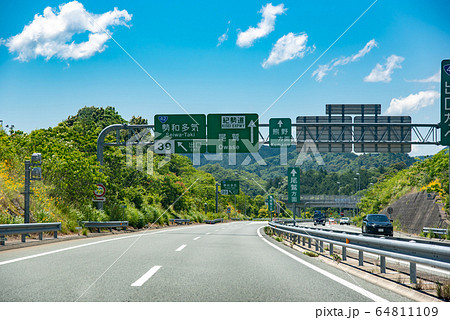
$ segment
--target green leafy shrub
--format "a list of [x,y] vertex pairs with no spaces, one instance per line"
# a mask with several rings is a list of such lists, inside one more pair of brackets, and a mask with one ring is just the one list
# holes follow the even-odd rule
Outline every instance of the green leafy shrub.
[[306,251],[302,253],[310,257],[318,257],[318,254],[314,252],[310,251]]

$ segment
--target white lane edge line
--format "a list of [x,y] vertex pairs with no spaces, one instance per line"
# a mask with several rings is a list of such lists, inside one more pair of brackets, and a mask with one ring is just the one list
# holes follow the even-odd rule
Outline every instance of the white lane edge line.
[[199,236],[193,239],[194,241],[200,239],[202,237]]
[[139,287],[141,286],[153,276],[161,267],[162,266],[155,266],[153,267],[141,277],[130,286],[134,286],[133,287],[139,286]]
[[174,251],[180,251],[184,249],[184,248],[188,245],[184,244],[182,245],[178,248]]
[[315,271],[320,273],[325,276],[347,287],[376,302],[389,302],[389,301],[370,292],[347,281],[331,273],[311,264],[311,263],[305,261],[271,243],[268,240],[264,239],[260,232],[263,227],[257,228],[257,233],[260,238],[268,244],[274,248],[285,254],[296,261]]
[[206,234],[206,235],[210,235],[212,233],[209,232],[207,233]]

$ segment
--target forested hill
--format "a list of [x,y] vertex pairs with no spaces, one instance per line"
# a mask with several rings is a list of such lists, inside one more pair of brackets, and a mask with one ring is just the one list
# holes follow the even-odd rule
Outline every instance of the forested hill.
[[380,177],[380,182],[370,187],[361,202],[361,210],[366,214],[377,213],[402,196],[411,192],[417,192],[423,190],[430,192],[436,192],[448,213],[449,183],[449,178],[448,174],[449,166],[448,149],[444,149],[438,153],[419,162],[414,163],[411,167],[395,172],[386,173]]
[[[48,222],[61,221],[63,225],[63,232],[74,231],[80,220],[129,220],[132,227],[142,227],[149,223],[165,223],[172,217],[184,217],[196,221],[214,217],[215,201],[215,180],[212,175],[194,168],[187,157],[179,155],[172,155],[169,162],[163,165],[163,156],[154,155],[154,172],[147,175],[146,166],[141,171],[135,166],[127,166],[125,147],[106,147],[104,153],[104,165],[102,173],[96,160],[97,138],[102,129],[109,125],[120,123],[138,124],[147,123],[146,119],[134,117],[128,122],[118,114],[113,107],[102,108],[85,107],[52,128],[35,130],[28,134],[20,131],[0,131],[0,223],[19,223],[23,221],[24,206],[22,193],[24,188],[24,160],[30,159],[32,153],[37,152],[42,153],[42,181],[32,181],[31,212],[31,222]],[[104,211],[97,210],[92,202],[95,185],[101,181],[107,188]],[[240,196],[237,203],[244,202],[248,213],[257,214],[264,201],[258,198],[258,205],[252,199]],[[219,196],[219,216],[225,217],[226,207],[235,204],[229,196]],[[206,202],[208,213],[204,213]],[[134,155],[133,164],[137,163]]]
[[[356,172],[360,170],[378,169],[382,167],[386,168],[393,164],[402,163],[408,167],[419,159],[411,157],[407,154],[366,154],[358,155],[351,153],[321,153],[319,158],[315,157],[312,153],[308,153],[304,161],[301,161],[300,167],[302,171],[315,170],[324,170],[330,173],[335,172],[340,173],[348,171]],[[288,148],[287,165],[280,165],[280,152],[278,148],[271,148],[267,146],[261,146],[259,153],[264,162],[257,163],[255,159],[245,154],[238,154],[236,158],[236,164],[231,164],[226,154],[223,155],[223,160],[219,161],[208,161],[204,156],[202,159],[200,169],[209,164],[218,164],[223,168],[254,173],[264,180],[273,179],[279,176],[285,176],[286,167],[291,166],[295,166],[299,159],[299,153],[294,147]],[[247,164],[249,158],[246,157],[250,157],[252,161]],[[211,172],[208,168],[206,171]]]
[[[406,154],[368,154],[358,155],[351,153],[321,153],[318,159],[310,152],[300,166],[300,186],[302,194],[342,194],[351,195],[360,192],[378,181],[379,177],[387,172],[391,173],[408,167],[419,160]],[[251,162],[246,164],[251,157],[246,154],[237,154],[235,165],[230,164],[225,153],[222,161],[208,161],[202,156],[202,165],[199,169],[212,174],[216,180],[239,179],[245,187],[245,192],[251,195],[269,193],[287,196],[287,167],[295,166],[300,157],[294,146],[288,149],[287,165],[280,165],[280,149],[261,146],[259,154],[264,161],[256,162],[255,158],[251,158]],[[354,180],[358,175],[358,181]]]

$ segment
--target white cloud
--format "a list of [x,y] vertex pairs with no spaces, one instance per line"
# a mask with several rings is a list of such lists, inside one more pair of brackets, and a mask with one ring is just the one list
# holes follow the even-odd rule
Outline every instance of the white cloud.
[[431,90],[427,91],[421,91],[416,94],[411,94],[405,98],[393,98],[390,103],[390,105],[386,112],[389,115],[400,115],[409,114],[417,111],[421,109],[434,104],[436,99],[438,99],[440,96],[439,92]]
[[386,63],[383,65],[377,64],[370,74],[364,78],[364,82],[390,82],[392,73],[393,73],[394,69],[401,68],[401,64],[404,60],[404,58],[393,54],[387,58]]
[[308,39],[308,35],[306,33],[302,33],[297,35],[290,33],[277,40],[277,41],[273,47],[268,59],[264,60],[262,64],[263,68],[267,68],[273,65],[279,64],[285,61],[303,57],[307,51],[313,51],[315,47],[311,48],[307,48],[306,45]]
[[[127,22],[131,20],[132,16],[125,10],[120,11],[116,8],[112,11],[101,14],[86,13],[82,4],[76,1],[73,1],[59,6],[59,12],[55,9],[48,7],[44,9],[43,15],[36,14],[33,21],[26,25],[21,33],[20,33],[1,42],[9,48],[9,52],[17,54],[16,60],[25,61],[41,56],[48,60],[53,57],[56,57],[64,60],[71,59],[81,59],[88,58],[98,52],[104,51],[106,47],[105,43],[109,38],[105,31],[108,27],[118,25],[128,26]],[[72,39],[74,35],[87,33],[88,41],[77,43]]]
[[219,46],[228,39],[229,25],[231,21],[228,21],[228,26],[226,32],[223,34],[218,38],[218,42],[216,46],[218,47]]
[[412,144],[412,150],[409,154],[409,156],[413,157],[418,156],[422,156],[433,155],[437,153],[443,149],[447,147],[443,146],[429,145],[420,145]]
[[428,78],[424,79],[412,80],[407,80],[407,82],[411,82],[426,83],[430,83],[434,82],[436,83],[440,83],[441,79],[440,71],[437,72],[437,73],[433,75]]
[[338,66],[346,65],[346,64],[357,61],[363,57],[368,53],[375,47],[377,46],[377,42],[372,38],[359,52],[348,57],[343,57],[338,59],[334,59],[327,64],[321,65],[312,73],[312,77],[316,76],[316,80],[320,82],[323,78],[325,76],[331,71]]
[[254,41],[258,39],[266,36],[274,30],[275,21],[277,15],[284,13],[287,9],[284,8],[284,3],[273,7],[272,3],[268,3],[258,12],[262,14],[262,20],[258,23],[258,27],[249,27],[249,29],[243,32],[239,30],[236,44],[240,47],[248,47],[252,46]]

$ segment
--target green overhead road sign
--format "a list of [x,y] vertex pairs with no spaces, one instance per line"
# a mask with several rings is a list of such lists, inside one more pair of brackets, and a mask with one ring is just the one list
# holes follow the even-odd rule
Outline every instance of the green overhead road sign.
[[440,145],[450,146],[450,60],[443,60],[441,64],[441,120],[440,124],[441,138]]
[[206,116],[203,114],[193,114],[189,115],[185,114],[174,114],[170,115],[154,115],[155,135],[155,144],[154,149],[156,154],[177,153],[198,153],[206,151]]
[[227,181],[221,181],[221,193],[224,195],[237,195],[241,192],[240,191],[239,181],[231,181],[225,180]]
[[273,195],[269,195],[267,200],[268,206],[268,211],[270,212],[274,211],[275,207],[275,202],[274,197]]
[[253,153],[258,152],[259,148],[258,139],[259,131],[257,114],[208,114],[207,118],[208,128],[207,126],[208,145],[207,149],[209,153]]
[[298,167],[289,167],[288,170],[288,199],[289,203],[299,203],[300,201],[300,171]]
[[269,143],[270,147],[287,147],[291,146],[291,118],[271,118],[269,121]]

